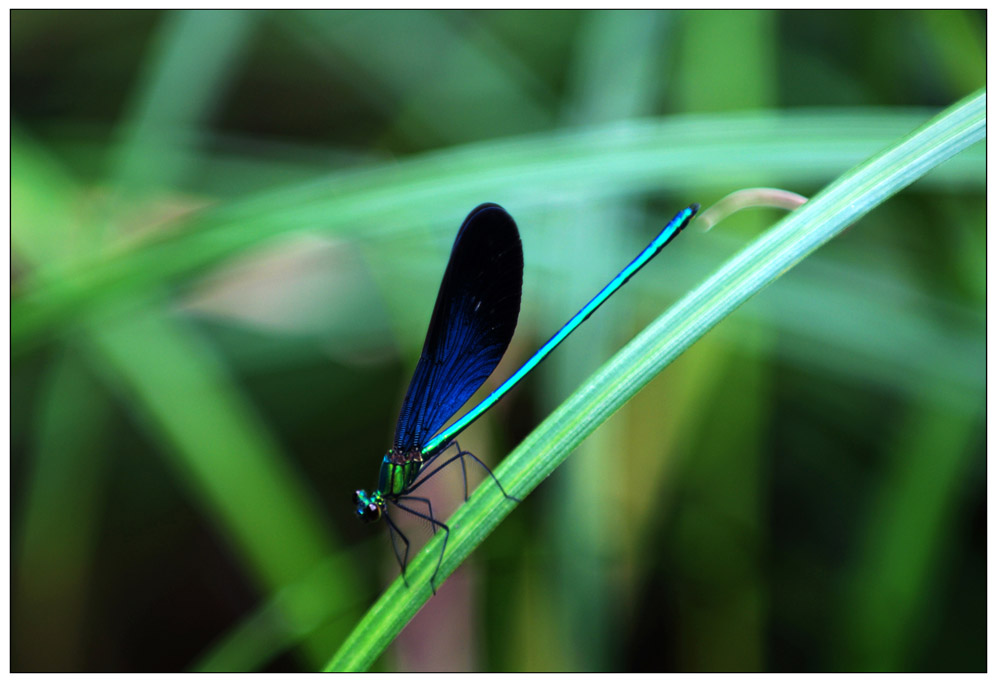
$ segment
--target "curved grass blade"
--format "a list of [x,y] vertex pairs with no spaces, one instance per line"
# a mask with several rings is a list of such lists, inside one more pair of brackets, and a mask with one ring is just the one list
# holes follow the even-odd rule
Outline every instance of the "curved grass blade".
[[[543,481],[565,458],[586,437],[675,358],[741,304],[879,204],[955,154],[986,137],[986,92],[984,88],[950,107],[898,143],[851,170],[728,261],[715,274],[673,306],[621,350],[572,395],[494,470],[511,495],[522,498]],[[370,609],[325,668],[331,671],[363,670],[369,667],[431,595],[429,582],[439,552],[441,537],[434,537],[408,566],[409,588],[398,578]],[[483,484],[449,520],[451,534],[439,575],[444,579],[468,556],[515,506],[503,497],[496,486]]]

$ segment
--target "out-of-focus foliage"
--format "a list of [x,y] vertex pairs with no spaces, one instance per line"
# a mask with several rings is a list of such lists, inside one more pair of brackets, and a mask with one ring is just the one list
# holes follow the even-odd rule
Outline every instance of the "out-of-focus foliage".
[[[464,213],[481,201],[501,202],[519,221],[527,261],[521,327],[495,378],[506,376],[637,251],[661,223],[692,200],[706,204],[745,186],[776,186],[809,195],[984,83],[985,16],[972,12],[112,12],[14,11],[11,16],[12,176],[12,669],[17,670],[312,669],[324,663],[387,581],[396,576],[385,530],[362,527],[351,517],[350,491],[372,483],[417,354],[453,235]],[[762,292],[671,365],[597,432],[499,527],[414,619],[377,665],[386,670],[977,670],[985,669],[984,155],[980,144],[933,171]],[[517,390],[461,438],[461,443],[494,464],[633,334],[779,216],[760,211],[736,215],[708,233],[685,233]],[[459,473],[433,487],[434,504],[449,514],[460,500]]]

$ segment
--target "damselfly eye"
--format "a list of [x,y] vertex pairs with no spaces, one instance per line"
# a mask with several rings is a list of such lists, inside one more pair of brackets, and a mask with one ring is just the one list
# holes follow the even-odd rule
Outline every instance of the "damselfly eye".
[[370,502],[364,507],[359,508],[358,512],[362,520],[368,523],[376,521],[380,518],[381,510],[379,506],[374,502]]

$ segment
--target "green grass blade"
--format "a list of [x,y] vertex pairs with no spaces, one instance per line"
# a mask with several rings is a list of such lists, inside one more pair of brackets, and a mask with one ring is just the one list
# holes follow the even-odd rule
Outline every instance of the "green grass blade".
[[[229,538],[249,573],[263,590],[272,593],[292,584],[336,552],[337,544],[305,482],[236,384],[222,359],[189,323],[161,309],[161,299],[153,299],[126,311],[103,310],[104,316],[93,316],[77,329],[77,342],[90,352],[82,357],[117,392],[120,399],[146,429],[150,443],[161,444],[164,458],[225,537]],[[292,628],[309,631],[306,645],[313,661],[321,661],[342,634],[338,623],[320,622],[356,607],[354,576],[349,567],[338,564],[340,570],[324,591],[313,591],[309,604],[287,599],[280,604],[298,609],[283,614]],[[49,227],[52,217],[45,212],[41,197],[26,183],[13,192],[12,214],[17,218],[26,265],[38,265],[29,257],[43,259],[49,247],[58,246],[56,226]],[[55,206],[68,207],[81,194],[76,183],[39,149],[22,139],[17,148],[18,160],[42,181],[38,186],[66,193],[47,197]],[[86,454],[81,442],[81,452],[69,448],[62,455]],[[82,465],[64,463],[57,465],[65,471]],[[91,466],[90,476],[101,470]],[[56,214],[72,216],[69,210]]]
[[[544,480],[584,438],[689,346],[757,292],[885,200],[939,164],[986,136],[986,93],[982,89],[941,113],[911,135],[843,175],[810,201],[744,249],[636,337],[569,398],[502,462],[495,472],[511,494],[523,498]],[[430,581],[443,538],[434,537],[408,567],[409,588],[398,578],[367,613],[327,666],[327,670],[366,670],[431,595]],[[450,575],[514,507],[493,485],[485,484],[448,520],[452,530],[438,580]]]
[[[551,504],[579,523],[564,524],[559,516],[550,516],[537,526],[532,541],[552,553],[541,587],[549,596],[553,621],[551,642],[537,649],[545,658],[533,663],[535,670],[609,670],[621,633],[625,631],[625,615],[619,593],[602,587],[612,583],[613,557],[617,557],[623,538],[613,517],[599,512],[610,504],[622,486],[621,473],[614,461],[600,454],[623,438],[621,422],[614,422],[595,433],[579,447],[572,467],[566,468],[549,491]],[[640,117],[654,110],[660,82],[656,69],[662,56],[672,60],[675,47],[667,38],[677,15],[665,12],[620,10],[586,13],[573,52],[570,96],[564,118],[577,125],[595,125]],[[606,226],[624,225],[638,221],[633,201],[616,200],[581,201],[564,221],[572,226],[573,247],[566,250],[557,231],[547,231],[547,243],[542,250],[562,276],[556,286],[542,286],[532,299],[541,305],[539,318],[553,320],[570,314],[578,302],[587,300],[593,293],[592,271],[578,263],[599,262],[600,257],[621,265],[633,257],[631,244],[620,230],[606,230]],[[540,411],[549,412],[623,342],[634,328],[635,306],[613,305],[600,310],[599,323],[585,330],[585,344],[567,344],[545,362],[544,374],[547,385],[541,392]],[[534,629],[526,621],[516,625],[527,631]]]
[[[677,670],[762,670],[766,646],[766,605],[770,590],[764,579],[763,554],[770,529],[765,518],[766,457],[765,438],[771,402],[774,367],[768,361],[775,335],[765,324],[730,324],[738,330],[739,346],[715,349],[713,361],[719,366],[707,414],[739,414],[722,428],[708,428],[696,438],[692,455],[680,465],[683,503],[672,511],[676,531],[668,550],[676,559],[669,580],[680,593],[707,586],[700,600],[677,600],[674,618],[684,626],[683,644],[675,653]],[[687,111],[765,110],[777,106],[780,83],[778,75],[784,48],[777,39],[779,19],[772,10],[737,13],[690,11],[679,61],[686,66],[675,90]],[[740,234],[757,235],[770,225],[772,216],[757,211],[740,219]],[[686,448],[665,446],[650,451],[630,469],[649,473],[658,469],[646,460],[661,457],[664,450],[677,459]],[[660,531],[661,505],[648,505],[640,526]],[[757,186],[768,183],[766,168],[761,164],[747,184]],[[701,420],[692,419],[681,426],[692,436]],[[662,476],[652,498],[656,500],[669,481]],[[730,543],[730,524],[737,524],[738,542]],[[726,83],[725,87],[703,87],[703,83]],[[723,560],[717,561],[716,550],[725,547]],[[719,46],[741,44],[737,50],[723,49]],[[753,396],[749,404],[739,405],[745,395]],[[653,581],[655,576],[643,573],[642,581]],[[658,567],[644,560],[648,572]],[[703,45],[714,45],[721,49],[703,49]]]
[[223,96],[230,77],[247,47],[256,14],[242,11],[191,10],[165,14],[158,27],[153,53],[144,64],[143,72],[122,126],[123,141],[118,152],[112,182],[117,191],[129,194],[170,186],[188,174],[196,164],[197,144],[205,134],[204,122]]
[[[281,235],[308,230],[349,235],[384,235],[392,231],[425,229],[442,206],[474,206],[485,197],[516,209],[517,217],[558,197],[619,198],[667,186],[673,189],[716,187],[724,191],[743,182],[755,182],[761,167],[772,182],[823,183],[916,126],[927,114],[885,110],[846,110],[838,111],[702,115],[616,122],[591,128],[473,144],[417,156],[403,162],[339,172],[309,182],[265,192],[203,212],[137,248],[119,248],[99,259],[41,269],[20,279],[12,306],[12,351],[16,355],[109,298],[132,295],[188,277]],[[949,165],[939,175],[939,182],[980,184],[983,150]]]
[[111,470],[108,443],[109,404],[99,386],[83,366],[75,349],[54,360],[39,397],[35,445],[20,510],[21,524],[12,524],[12,561],[16,578],[12,581],[11,629],[14,646],[23,646],[28,658],[24,669],[49,670],[77,670],[86,666],[86,604],[97,578],[97,560],[107,474]]
[[931,576],[950,560],[946,552],[953,536],[961,531],[959,496],[971,477],[979,471],[976,457],[986,399],[984,390],[968,392],[959,396],[965,404],[962,409],[941,409],[928,398],[936,391],[947,391],[947,387],[924,383],[920,400],[911,405],[902,428],[898,429],[886,468],[886,474],[873,499],[867,526],[842,597],[837,627],[842,649],[837,660],[841,669],[877,671],[903,670],[909,659],[909,651],[921,623],[931,619]]
[[[301,11],[273,15],[295,39],[312,48],[315,56],[340,77],[351,81],[394,121],[388,134],[435,145],[548,129],[552,124],[556,97],[524,63],[498,41],[488,39],[484,25],[462,19],[458,13],[419,11],[396,13]],[[411,45],[404,60],[399,60],[394,47],[419,34],[421,50]],[[474,87],[467,87],[468,74],[474,74]],[[480,98],[481,91],[490,93],[490,98]],[[494,101],[502,101],[503,107],[493,107]],[[506,115],[510,110],[518,113],[513,118]],[[441,100],[450,104],[439,108]]]

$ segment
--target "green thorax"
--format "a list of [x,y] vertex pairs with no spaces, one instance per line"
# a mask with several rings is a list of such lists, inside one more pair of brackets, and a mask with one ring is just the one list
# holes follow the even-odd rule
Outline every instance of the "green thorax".
[[417,449],[404,453],[391,449],[383,458],[379,473],[378,490],[383,496],[400,496],[413,483],[417,477],[423,462],[421,452]]

